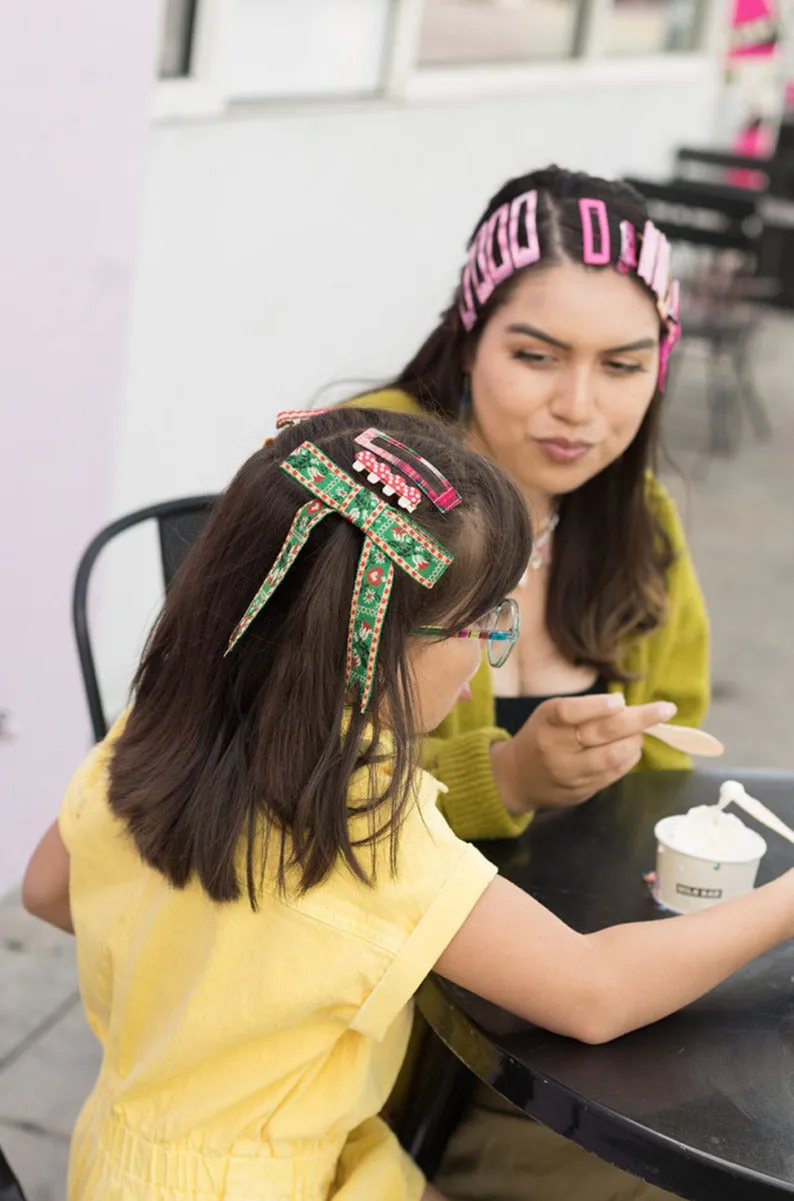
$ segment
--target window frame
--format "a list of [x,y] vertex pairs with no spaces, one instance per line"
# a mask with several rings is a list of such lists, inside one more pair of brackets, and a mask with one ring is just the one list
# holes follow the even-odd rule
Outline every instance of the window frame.
[[608,53],[609,22],[614,0],[580,0],[570,56],[555,61],[431,66],[423,67],[417,62],[424,0],[393,0],[395,9],[390,60],[386,78],[386,93],[391,99],[408,100],[472,99],[502,95],[531,94],[541,90],[602,83],[607,84],[638,82],[651,79],[690,80],[701,72],[706,63],[725,51],[729,34],[730,0],[698,0],[692,50],[616,56]]
[[182,78],[158,78],[154,90],[152,116],[156,121],[209,116],[221,113],[228,103],[220,84],[220,63],[224,24],[229,12],[227,0],[197,0],[193,23],[189,72]]
[[629,85],[653,80],[671,83],[690,82],[728,51],[730,0],[699,0],[692,50],[613,56],[607,53],[610,14],[614,0],[580,0],[571,55],[557,61],[431,66],[420,66],[417,58],[425,0],[392,0],[382,60],[380,90],[364,96],[339,95],[278,98],[262,94],[233,95],[220,80],[221,49],[231,11],[231,0],[197,0],[190,73],[186,78],[157,80],[153,118],[163,121],[219,116],[228,110],[256,107],[280,108],[372,105],[380,103],[466,100],[592,86]]

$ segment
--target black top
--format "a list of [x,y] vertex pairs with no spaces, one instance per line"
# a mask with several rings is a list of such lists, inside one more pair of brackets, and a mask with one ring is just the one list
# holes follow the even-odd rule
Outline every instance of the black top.
[[[794,947],[789,942],[766,954],[701,1000],[665,1020],[603,1046],[588,1047],[536,1028],[436,977],[429,977],[418,993],[419,1008],[434,1029],[473,1072],[524,1112],[607,1160],[691,1201],[755,1201],[794,1196]],[[794,823],[794,773],[723,768],[718,772],[636,772],[583,806],[538,815],[520,840],[483,844],[483,850],[505,875],[576,929],[587,932],[625,921],[672,920],[655,909],[642,875],[655,865],[654,823],[664,816],[717,801],[719,782],[734,775],[786,822]],[[769,848],[759,871],[759,884],[779,875],[794,864],[794,847],[742,814],[742,819],[762,833]]]
[[[546,696],[521,696],[519,697],[496,697],[496,724],[498,728],[506,730],[510,735],[516,735],[532,714],[542,703],[553,698]],[[602,694],[607,692],[608,684],[602,677],[598,677],[591,686],[579,692],[565,695],[584,696]]]

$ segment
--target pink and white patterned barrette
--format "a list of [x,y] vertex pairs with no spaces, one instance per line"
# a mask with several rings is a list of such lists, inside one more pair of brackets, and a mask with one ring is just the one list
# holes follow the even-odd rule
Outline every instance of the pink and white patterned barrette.
[[299,424],[303,421],[316,416],[333,411],[331,407],[309,410],[285,410],[278,413],[276,418],[275,427],[277,431],[287,427]]
[[354,471],[367,473],[367,481],[373,484],[382,484],[385,496],[398,496],[398,505],[409,512],[413,512],[421,502],[422,496],[420,491],[406,481],[404,477],[394,472],[371,451],[364,450],[356,453],[353,465]]
[[462,498],[434,465],[397,440],[371,426],[355,438],[356,443],[364,448],[374,459],[398,469],[398,476],[411,480],[439,511],[446,513],[461,503]]

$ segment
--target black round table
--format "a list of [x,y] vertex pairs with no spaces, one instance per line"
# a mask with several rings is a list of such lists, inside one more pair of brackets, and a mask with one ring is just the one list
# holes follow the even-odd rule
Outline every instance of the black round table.
[[[419,990],[418,1005],[422,1015],[449,1048],[480,1079],[528,1115],[612,1163],[691,1201],[754,1201],[794,1195],[794,946],[787,944],[770,953],[682,1012],[605,1046],[588,1047],[541,1030],[434,976]],[[635,774],[577,809],[538,816],[520,841],[483,843],[483,850],[506,876],[579,931],[589,932],[624,921],[667,920],[654,906],[642,876],[654,867],[653,825],[660,817],[716,801],[719,783],[734,774],[748,789],[794,827],[794,774],[723,769],[719,772]],[[769,846],[759,874],[759,884],[794,866],[794,845],[758,826]]]

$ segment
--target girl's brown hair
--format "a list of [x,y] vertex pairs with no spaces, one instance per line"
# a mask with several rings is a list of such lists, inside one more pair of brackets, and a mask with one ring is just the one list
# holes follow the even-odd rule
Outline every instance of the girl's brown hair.
[[[662,395],[658,387],[638,432],[625,453],[575,491],[561,498],[549,586],[546,617],[548,631],[562,654],[573,663],[591,665],[609,680],[627,679],[621,663],[623,646],[629,638],[653,630],[663,622],[666,605],[665,575],[674,557],[669,538],[647,499],[647,474],[656,464]],[[457,293],[435,330],[389,386],[411,394],[426,411],[449,421],[458,421],[466,371],[488,320],[507,300],[524,273],[566,262],[583,262],[582,226],[578,200],[585,198],[605,200],[611,229],[612,265],[588,270],[614,269],[621,247],[620,222],[628,221],[641,232],[648,215],[644,199],[628,185],[551,167],[510,180],[491,200],[474,231],[503,204],[535,188],[538,194],[537,227],[541,253],[539,262],[515,273],[494,291],[468,335],[459,317]],[[636,286],[656,301],[642,280],[636,278]]]
[[[179,572],[149,639],[133,684],[134,702],[111,761],[109,801],[113,812],[126,823],[143,859],[181,889],[195,876],[214,901],[233,901],[240,896],[243,877],[253,907],[269,855],[275,855],[277,884],[306,890],[322,881],[341,857],[360,878],[371,882],[374,845],[387,836],[394,866],[400,823],[410,798],[418,745],[412,686],[405,651],[413,629],[428,625],[459,629],[478,619],[515,587],[530,552],[530,532],[524,502],[505,474],[488,460],[467,450],[456,432],[426,419],[364,410],[342,409],[316,416],[284,432],[247,461],[215,505],[204,532]],[[224,659],[228,638],[280,551],[296,512],[311,496],[280,469],[280,462],[303,441],[310,440],[346,471],[352,469],[355,436],[372,425],[385,430],[435,464],[461,494],[463,503],[446,515],[424,501],[412,518],[454,555],[454,563],[430,591],[396,568],[368,715],[346,694],[345,653],[353,584],[364,535],[343,518],[331,516],[317,526],[278,589],[232,653]],[[364,808],[351,812],[349,791],[352,774],[369,769],[372,788]],[[374,770],[383,760],[383,727],[386,715],[396,751],[388,772]],[[350,836],[351,813],[367,815],[369,835],[355,843]]]

